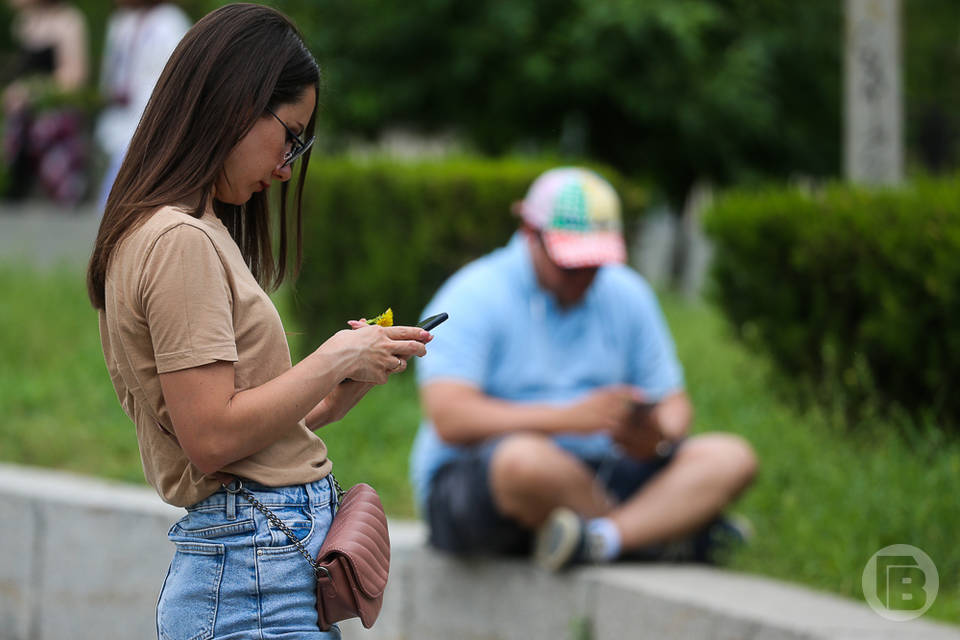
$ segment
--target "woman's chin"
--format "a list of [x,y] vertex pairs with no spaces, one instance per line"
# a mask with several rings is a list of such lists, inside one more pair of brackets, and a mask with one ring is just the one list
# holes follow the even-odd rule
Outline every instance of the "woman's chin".
[[244,200],[239,196],[232,196],[226,195],[222,197],[216,197],[215,199],[220,202],[224,204],[237,206],[241,206],[246,204],[252,199],[254,194],[250,193]]

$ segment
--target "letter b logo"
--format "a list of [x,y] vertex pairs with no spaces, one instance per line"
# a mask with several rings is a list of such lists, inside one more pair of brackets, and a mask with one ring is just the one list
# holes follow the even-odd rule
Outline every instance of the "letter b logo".
[[889,610],[907,610],[912,611],[923,608],[926,602],[926,595],[923,589],[926,582],[925,575],[913,556],[878,555],[876,559],[876,591],[878,598]]
[[913,546],[900,544],[889,546],[875,553],[867,563],[862,576],[862,586],[866,600],[877,613],[890,620],[903,621],[918,617],[926,611],[936,598],[939,585],[939,577],[934,563],[923,551]]

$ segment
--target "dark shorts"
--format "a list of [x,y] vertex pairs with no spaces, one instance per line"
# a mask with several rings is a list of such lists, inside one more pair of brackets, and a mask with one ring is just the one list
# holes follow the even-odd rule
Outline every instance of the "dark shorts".
[[[443,466],[434,476],[426,509],[430,544],[438,549],[463,554],[525,555],[530,552],[534,533],[498,511],[493,499],[488,478],[490,460],[497,443],[476,447],[465,456]],[[625,501],[669,463],[672,457],[647,461],[639,461],[617,453],[612,453],[600,459],[581,459],[597,473],[600,480],[619,502]]]

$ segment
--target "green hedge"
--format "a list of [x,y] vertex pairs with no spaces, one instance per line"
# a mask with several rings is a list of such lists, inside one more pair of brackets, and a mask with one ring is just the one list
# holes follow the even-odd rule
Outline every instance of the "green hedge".
[[960,422],[960,395],[948,392],[960,370],[960,252],[960,184],[954,180],[920,180],[902,190],[869,190],[836,185],[814,193],[793,189],[770,189],[758,192],[735,192],[722,197],[707,217],[707,228],[716,245],[713,295],[745,340],[768,351],[781,368],[831,401],[840,401],[854,421],[868,410],[898,407],[957,426]]
[[[410,162],[381,159],[356,160],[316,158],[312,163],[304,198],[304,264],[295,292],[296,308],[306,335],[305,344],[315,346],[346,325],[348,319],[370,317],[392,306],[397,323],[415,324],[421,311],[441,283],[461,265],[507,242],[518,221],[510,212],[510,204],[523,196],[534,177],[554,165],[546,161],[473,159],[467,158]],[[636,218],[644,204],[645,190],[604,168],[596,168],[616,186],[624,203],[625,218]]]

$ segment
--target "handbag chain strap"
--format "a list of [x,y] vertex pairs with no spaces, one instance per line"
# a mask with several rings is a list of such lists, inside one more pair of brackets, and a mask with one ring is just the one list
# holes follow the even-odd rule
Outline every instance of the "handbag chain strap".
[[[322,577],[331,578],[330,573],[328,569],[317,562],[311,555],[303,544],[286,524],[268,508],[259,501],[250,491],[243,487],[243,483],[239,478],[235,478],[232,484],[224,487],[228,493],[235,494],[239,493],[266,517],[268,521],[285,534],[312,567],[318,580]],[[337,497],[337,505],[341,503],[344,491],[332,473],[330,474]]]

